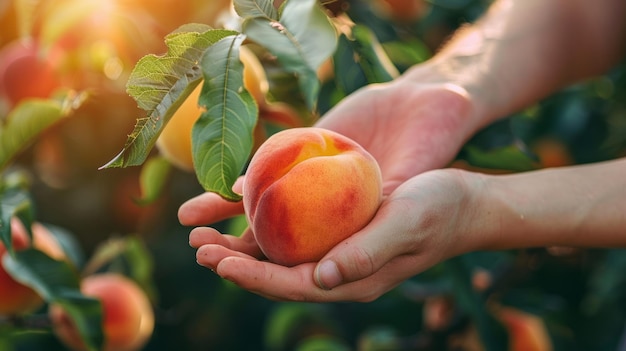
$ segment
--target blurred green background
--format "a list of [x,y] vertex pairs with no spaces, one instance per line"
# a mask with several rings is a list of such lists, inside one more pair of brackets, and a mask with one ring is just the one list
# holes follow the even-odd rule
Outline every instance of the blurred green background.
[[[188,229],[177,222],[177,209],[184,201],[202,192],[194,175],[173,169],[161,198],[145,208],[135,204],[131,198],[140,196],[139,168],[97,170],[120,151],[140,112],[125,91],[125,80],[136,61],[145,54],[164,52],[163,36],[186,22],[218,23],[213,13],[219,1],[121,0],[106,2],[111,8],[84,22],[69,36],[53,36],[72,13],[64,10],[72,1],[34,1],[0,0],[0,46],[6,47],[26,32],[48,37],[50,46],[61,45],[62,83],[69,88],[92,91],[92,97],[74,115],[43,134],[15,163],[32,173],[32,193],[38,220],[67,229],[77,240],[86,258],[102,243],[114,237],[136,236],[144,242],[153,260],[153,282],[157,292],[155,333],[145,350],[361,350],[497,350],[506,340],[508,332],[538,334],[544,325],[552,346],[541,350],[615,350],[626,341],[626,251],[616,250],[557,248],[474,253],[449,260],[412,279],[372,303],[305,304],[273,302],[244,291],[196,264],[194,250],[188,244]],[[595,162],[626,155],[626,77],[623,65],[604,75],[568,88],[485,129],[467,144],[452,166],[489,172],[512,171]],[[475,20],[491,2],[484,0],[450,0],[410,1],[326,1],[325,5],[336,13],[343,12],[355,22],[369,28],[400,72],[432,55],[458,26]],[[369,81],[352,62],[337,52],[335,59],[336,72],[357,72],[333,77],[325,81],[319,101],[322,112]],[[12,333],[0,333],[0,351],[60,350],[64,349],[46,329],[29,330],[20,328]],[[298,105],[297,99],[290,100],[292,85],[268,62],[268,73],[274,98]],[[538,318],[518,318],[515,327],[503,328],[494,312],[505,306],[529,313]],[[242,224],[226,221],[214,226],[226,232]],[[38,11],[35,23],[29,23],[28,11]],[[352,50],[350,42],[340,41],[340,50]],[[393,13],[393,6],[409,6]]]

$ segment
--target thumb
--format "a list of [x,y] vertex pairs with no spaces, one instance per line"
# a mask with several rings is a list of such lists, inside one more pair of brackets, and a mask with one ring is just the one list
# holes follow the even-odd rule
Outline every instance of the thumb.
[[336,246],[319,262],[314,272],[314,280],[321,289],[329,290],[342,284],[363,279],[375,273],[391,260],[410,251],[412,247],[411,240],[414,236],[410,234],[411,224],[406,221],[410,217],[397,212],[391,217],[392,211],[388,210],[388,206],[382,206],[375,218],[364,228]]
[[344,283],[362,279],[373,274],[383,265],[375,263],[372,253],[368,252],[366,248],[352,244],[344,250],[341,250],[331,257],[327,259],[323,259],[317,266],[314,273],[316,284],[321,288],[325,290],[330,290]]
[[[404,279],[446,258],[466,251],[471,238],[464,238],[464,246],[455,238],[458,230],[467,226],[461,223],[463,218],[469,218],[475,206],[467,202],[477,184],[482,184],[479,177],[469,185],[467,175],[460,176],[459,172],[441,171],[431,171],[419,175],[402,184],[385,199],[372,221],[364,228],[336,246],[320,261],[315,270],[313,278],[320,288],[328,290],[345,283],[357,281],[373,275],[380,271],[383,266],[390,266],[389,270],[385,272],[387,281]],[[405,260],[402,266],[389,264],[402,256]]]

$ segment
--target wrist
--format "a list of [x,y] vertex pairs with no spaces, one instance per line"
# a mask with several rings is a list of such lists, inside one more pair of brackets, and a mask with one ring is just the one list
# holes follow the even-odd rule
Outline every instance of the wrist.
[[545,246],[556,244],[557,234],[568,224],[567,212],[560,201],[560,195],[558,191],[552,195],[550,201],[545,201],[546,191],[541,191],[541,187],[555,187],[553,178],[550,174],[552,170],[505,175],[496,175],[480,174],[481,187],[476,189],[473,205],[475,212],[469,226],[473,245],[472,250],[503,250]]
[[582,247],[624,247],[626,240],[622,234],[626,221],[622,209],[626,208],[626,182],[623,176],[626,165],[626,159],[593,164],[547,169],[516,174],[495,176],[485,176],[481,199],[476,206],[480,219],[487,222],[477,235],[476,250],[496,250],[517,248],[540,247],[558,245]]
[[498,230],[498,222],[492,219],[497,215],[492,212],[492,207],[497,208],[488,194],[490,185],[490,176],[481,173],[473,172],[457,169],[452,169],[458,176],[459,182],[464,190],[463,200],[459,209],[455,233],[459,236],[454,239],[453,252],[454,255],[461,255],[466,253],[484,250],[488,250],[495,232],[496,234]]
[[466,101],[468,105],[468,113],[464,116],[463,125],[463,139],[467,140],[484,127],[497,118],[492,107],[489,102],[493,93],[491,87],[492,85],[487,83],[488,77],[480,75],[464,75],[459,67],[454,68],[455,60],[444,55],[438,55],[423,63],[412,67],[403,74],[401,79],[414,85],[437,87],[451,92],[463,97]]

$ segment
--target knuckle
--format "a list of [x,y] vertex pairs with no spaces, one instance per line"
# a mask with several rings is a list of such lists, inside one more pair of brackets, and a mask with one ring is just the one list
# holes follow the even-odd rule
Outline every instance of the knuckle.
[[352,281],[364,278],[374,273],[375,267],[374,258],[368,251],[361,247],[355,245],[348,253],[344,262],[345,263],[343,267],[339,266],[339,269],[345,280]]

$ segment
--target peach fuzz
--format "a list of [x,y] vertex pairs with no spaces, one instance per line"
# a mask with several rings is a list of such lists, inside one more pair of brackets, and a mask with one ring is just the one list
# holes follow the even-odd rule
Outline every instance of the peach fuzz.
[[[42,306],[44,302],[40,296],[31,288],[22,284],[14,279],[0,264],[0,315],[10,315],[28,313]],[[32,227],[33,237],[33,247],[45,253],[52,258],[59,260],[67,258],[60,244],[49,230],[39,223],[34,223]],[[18,251],[25,249],[30,246],[30,240],[23,224],[16,218],[11,218],[11,230],[14,249]],[[4,245],[0,243],[0,262],[8,253]]]
[[272,135],[255,153],[247,170],[243,185],[243,203],[247,219],[261,250],[270,261],[287,266],[318,261],[333,247],[368,224],[375,214],[382,200],[382,183],[381,172],[375,158],[353,140],[332,131],[313,127],[287,129]]
[[[103,313],[104,351],[133,351],[141,349],[147,342],[153,333],[155,321],[152,306],[146,294],[134,281],[118,273],[99,273],[85,278],[81,283],[81,292],[86,296],[99,299],[102,303]],[[86,350],[85,345],[72,321],[63,309],[58,305],[50,305],[49,313],[55,333],[64,344],[74,350]]]

